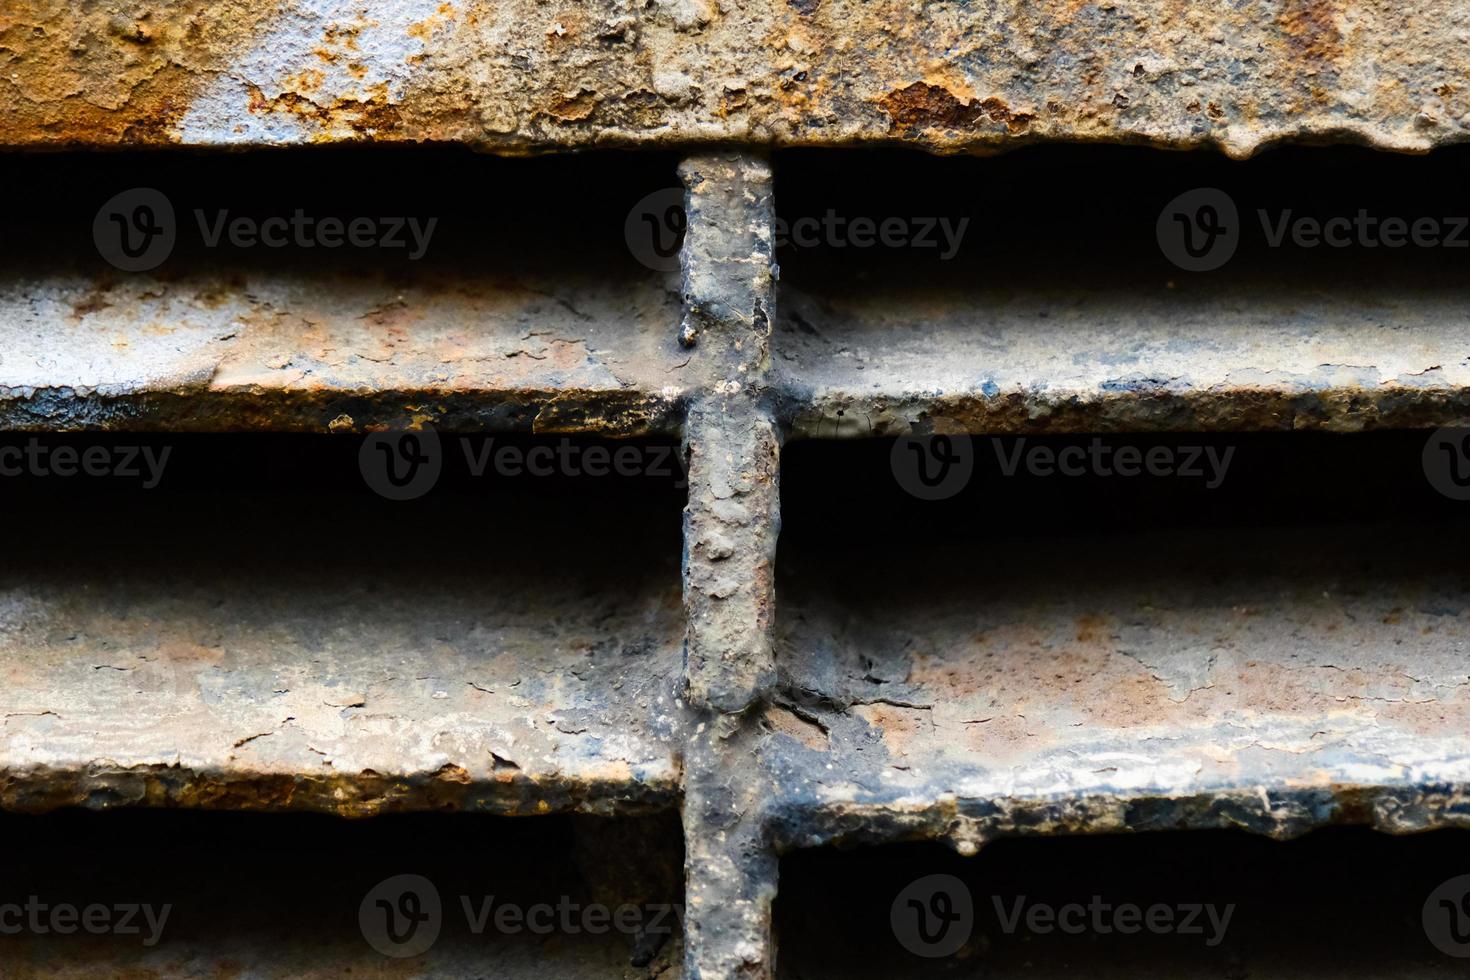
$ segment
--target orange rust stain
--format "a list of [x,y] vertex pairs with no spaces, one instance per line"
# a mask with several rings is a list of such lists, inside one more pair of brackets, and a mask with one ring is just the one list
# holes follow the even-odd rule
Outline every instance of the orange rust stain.
[[72,318],[79,320],[90,314],[112,307],[113,303],[108,297],[108,293],[111,287],[109,283],[101,282],[96,284],[72,305]]
[[597,107],[597,93],[589,89],[583,88],[573,95],[555,99],[549,108],[550,114],[564,121],[572,122],[585,120],[591,116]]
[[360,136],[395,132],[402,123],[399,106],[389,101],[386,83],[379,83],[366,99],[342,98],[323,104],[317,103],[299,92],[287,91],[268,99],[257,86],[250,86],[249,111],[256,114],[283,113],[314,122],[324,128],[347,127]]
[[410,25],[407,31],[408,35],[423,41],[428,41],[432,34],[448,23],[454,20],[456,16],[456,11],[452,4],[446,2],[440,4],[433,15],[423,21]]
[[854,705],[851,712],[873,728],[881,732],[885,744],[893,755],[904,756],[919,742],[933,734],[933,725],[929,710],[901,707],[882,703]]
[[453,764],[447,763],[435,773],[435,778],[441,781],[462,785],[469,785],[472,780],[467,770],[460,766]]
[[573,7],[565,7],[556,11],[556,15],[544,31],[546,44],[552,47],[579,42],[588,32],[586,15]]
[[57,3],[46,0],[8,0],[0,17],[0,145],[159,145],[173,142],[172,131],[188,109],[195,93],[236,60],[239,51],[249,46],[281,8],[281,0],[253,3],[123,5]]
[[922,82],[916,82],[880,98],[879,104],[892,120],[891,128],[907,132],[931,128],[954,129],[975,129],[986,121],[1005,124],[1011,134],[1023,133],[1036,116],[1031,113],[1013,111],[1007,103],[996,97],[979,100],[962,101],[946,88]]
[[1095,614],[1088,614],[1079,618],[1076,638],[1079,643],[1096,643],[1106,635],[1105,630],[1108,622],[1105,617]]
[[1343,37],[1337,22],[1338,0],[1285,0],[1277,22],[1287,36],[1288,49],[1297,57],[1317,61],[1333,61],[1343,52]]
[[359,51],[358,37],[362,29],[361,25],[353,24],[351,25],[332,25],[325,29],[323,33],[324,42],[328,45],[337,46],[349,51]]
[[326,79],[325,73],[316,69],[307,69],[300,72],[287,82],[291,88],[302,93],[313,92],[321,88]]
[[200,306],[206,309],[218,309],[235,296],[245,290],[245,280],[243,276],[236,274],[212,281],[202,286],[194,292],[193,299]]
[[788,709],[773,705],[766,708],[763,718],[773,731],[787,736],[814,750],[825,751],[830,747],[828,735],[818,726],[802,718]]

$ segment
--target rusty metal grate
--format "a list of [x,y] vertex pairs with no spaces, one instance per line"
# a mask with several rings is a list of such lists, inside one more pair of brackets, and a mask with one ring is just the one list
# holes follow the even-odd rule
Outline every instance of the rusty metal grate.
[[[566,975],[819,976],[793,904],[815,902],[828,846],[941,840],[966,857],[1005,837],[1238,828],[1281,839],[1339,823],[1403,834],[1466,825],[1464,506],[1433,467],[1470,409],[1463,253],[1352,253],[1341,262],[1250,247],[1216,277],[1193,277],[1160,255],[1154,219],[1174,195],[1258,168],[1227,192],[1245,213],[1325,180],[1340,193],[1312,198],[1328,212],[1349,199],[1352,172],[1419,183],[1404,213],[1466,212],[1450,187],[1464,154],[1386,161],[1335,150],[1246,165],[1092,149],[979,162],[712,149],[685,156],[496,161],[443,150],[318,156],[116,158],[123,173],[178,168],[180,215],[202,185],[233,186],[242,215],[270,214],[276,181],[295,168],[370,196],[383,174],[412,169],[471,214],[422,265],[182,245],[156,270],[101,269],[89,253],[96,195],[66,224],[27,204],[0,285],[0,448],[44,448],[51,469],[0,485],[18,521],[0,567],[1,803],[44,826],[107,834],[111,825],[57,809],[129,807],[129,834],[207,833],[207,816],[158,809],[303,811],[359,817],[422,811],[369,845],[377,857],[471,810],[489,818],[599,816],[602,854],[640,853],[617,836],[634,826],[659,866],[684,861],[682,936],[653,954],[565,951]],[[836,207],[873,218],[934,215],[966,185],[1001,191],[969,212],[979,250],[952,255],[780,248],[799,220]],[[423,975],[526,975],[548,967],[525,949],[452,942],[404,962]],[[382,966],[377,949],[293,934],[253,967],[264,973]],[[174,455],[167,487],[85,480],[56,492],[56,463],[98,450],[107,464]],[[183,953],[127,961],[172,975],[204,974],[250,954],[216,925],[191,934]],[[26,157],[4,165],[51,190],[98,171],[94,156]],[[1094,461],[1070,484],[1059,465],[1091,456],[1166,462],[1175,479],[1107,479]],[[229,834],[374,835],[300,813],[274,813]],[[895,104],[905,126],[978,112],[907,88]],[[52,973],[112,960],[27,938],[23,955]],[[574,846],[552,829],[506,831],[492,819],[483,833],[547,856]],[[1453,876],[1454,843],[1414,851],[1425,885]],[[464,469],[498,449],[513,452],[519,475],[469,480]],[[627,479],[575,479],[564,460],[607,470],[629,448]],[[1111,196],[1055,182],[1089,173]],[[627,240],[643,231],[660,237],[652,255]],[[353,198],[407,214],[393,195]]]

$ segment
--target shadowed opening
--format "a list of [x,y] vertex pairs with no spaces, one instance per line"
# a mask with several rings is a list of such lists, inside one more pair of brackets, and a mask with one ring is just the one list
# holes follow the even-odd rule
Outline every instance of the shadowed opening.
[[678,963],[681,954],[682,854],[677,817],[550,817],[527,821],[468,815],[397,815],[350,821],[330,816],[171,811],[59,812],[44,816],[0,815],[0,825],[11,839],[25,841],[0,884],[0,953],[9,968],[55,976],[113,975],[385,976],[424,972],[437,976],[616,978],[651,977]]
[[896,845],[843,852],[823,849],[797,852],[783,861],[776,911],[780,980],[824,980],[828,978],[1134,978],[1440,978],[1466,977],[1470,937],[1470,850],[1462,830],[1395,838],[1363,829],[1331,829],[1288,842],[1223,831],[995,841],[968,860],[939,845]]

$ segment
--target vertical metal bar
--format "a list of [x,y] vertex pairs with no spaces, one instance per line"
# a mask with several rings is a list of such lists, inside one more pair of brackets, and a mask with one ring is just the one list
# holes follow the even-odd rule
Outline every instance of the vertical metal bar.
[[705,361],[711,384],[690,405],[685,434],[689,463],[689,489],[685,520],[684,593],[686,612],[686,674],[690,703],[722,713],[742,712],[769,688],[775,675],[771,636],[774,607],[773,571],[778,523],[779,434],[767,404],[765,384],[774,301],[773,210],[770,166],[763,160],[732,153],[692,158],[679,168],[686,187],[687,229],[682,260],[685,313],[680,336]]
[[685,835],[687,888],[686,971],[688,980],[766,979],[772,975],[771,906],[776,890],[777,856],[766,837],[762,801],[769,798],[751,740],[760,736],[748,709],[766,699],[776,678],[772,638],[780,434],[769,406],[766,379],[774,305],[773,208],[771,171],[768,162],[742,153],[690,157],[679,169],[686,188],[687,230],[682,254],[684,315],[680,340],[702,360],[710,383],[689,405],[685,431],[690,481],[685,515],[684,592],[687,621],[685,667],[689,701],[698,716],[686,747]]

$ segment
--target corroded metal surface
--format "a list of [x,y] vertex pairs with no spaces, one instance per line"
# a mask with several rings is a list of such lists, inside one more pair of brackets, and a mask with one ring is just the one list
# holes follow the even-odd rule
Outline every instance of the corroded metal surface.
[[981,432],[1267,429],[1360,429],[1439,425],[1470,415],[1470,357],[1461,351],[1470,298],[1458,292],[1417,293],[1367,287],[1345,292],[1201,290],[1185,293],[996,293],[950,289],[815,294],[783,285],[768,377],[678,344],[678,296],[656,279],[613,285],[516,281],[391,283],[368,278],[270,275],[238,281],[226,276],[12,279],[0,291],[0,424],[24,431],[96,429],[360,431],[388,424],[426,423],[450,430],[585,431],[629,435],[678,431],[689,398],[732,377],[750,397],[766,400],[795,437],[893,436],[930,424]]
[[[129,506],[92,500],[66,520],[81,545],[56,553],[45,535],[11,532],[0,577],[0,806],[24,810],[141,803],[239,809],[308,809],[356,816],[429,807],[528,815],[571,809],[599,812],[671,806],[679,790],[679,598],[673,554],[655,554],[656,544],[674,537],[647,529],[555,528],[550,509],[519,504],[518,511],[543,523],[540,534],[492,520],[480,508],[448,500],[436,505],[434,520],[459,525],[458,541],[437,546],[433,562],[412,557],[437,533],[427,524],[354,503],[222,496],[197,504],[174,498]],[[318,536],[315,549],[269,544],[296,521],[310,522]],[[600,548],[616,549],[638,569],[614,574]],[[32,504],[25,509],[43,526],[60,511]],[[231,513],[227,527],[210,524],[215,512]]]
[[1368,823],[1393,833],[1464,824],[1470,761],[1462,734],[1470,714],[1466,592],[1450,546],[1431,554],[1406,542],[1400,530],[1341,526],[1315,533],[1242,532],[1131,536],[1123,560],[1105,538],[1084,547],[1033,548],[994,573],[968,565],[963,553],[930,552],[932,570],[886,590],[881,604],[837,569],[813,570],[783,590],[782,655],[784,702],[773,709],[772,784],[806,820],[782,822],[778,834],[792,847],[839,839],[949,838],[963,853],[1000,834],[1236,827],[1285,838],[1331,822]]
[[685,425],[690,482],[685,518],[686,683],[693,716],[685,748],[686,774],[684,808],[689,915],[686,973],[692,980],[768,976],[774,965],[770,934],[771,905],[775,894],[775,856],[763,841],[762,782],[742,775],[750,760],[749,708],[765,699],[774,682],[775,557],[779,520],[779,431],[768,405],[767,386],[772,325],[776,310],[772,182],[769,163],[742,153],[692,157],[680,167],[690,224],[681,255],[685,312],[681,336],[706,366],[712,382],[689,407]]
[[978,285],[920,289],[885,282],[881,291],[848,285],[816,293],[785,289],[773,361],[794,435],[823,438],[899,434],[927,428],[989,432],[1327,429],[1337,431],[1439,425],[1470,414],[1470,361],[1462,342],[1470,321],[1470,294],[1460,290],[1421,291],[1369,284],[1337,290],[1245,282],[1219,287],[1184,284],[1147,290],[998,289]]
[[[778,312],[770,167],[759,157],[727,151],[690,158],[683,276],[618,282],[596,275],[377,278],[309,273],[9,279],[0,293],[0,422],[9,429],[364,430],[396,423],[463,429],[683,434],[689,462],[680,601],[676,515],[523,503],[363,517],[323,498],[283,513],[248,502],[212,513],[103,514],[36,507],[0,569],[0,806],[28,810],[123,804],[322,810],[353,817],[409,809],[632,812],[682,807],[691,912],[684,970],[691,980],[772,975],[771,912],[782,851],[838,843],[942,837],[967,854],[998,835],[1233,826],[1282,837],[1330,823],[1366,823],[1394,833],[1465,824],[1470,770],[1463,577],[1413,543],[1354,530],[1351,556],[1312,540],[1202,540],[1185,561],[1143,537],[1103,551],[1090,567],[1075,555],[900,554],[909,563],[848,590],[842,566],[820,563],[776,602],[775,567],[781,440],[952,431],[1365,428],[1446,424],[1468,414],[1464,295],[1454,292],[1215,290],[1166,295],[884,285],[884,291],[783,289]],[[954,148],[1056,131],[1040,114],[991,132],[977,113],[910,87],[892,109],[906,137]],[[277,92],[229,140],[348,138],[326,114],[287,124]],[[668,30],[717,35],[727,13],[693,3],[658,6],[644,16],[688,20]],[[119,43],[174,45],[163,12],[117,23]],[[366,30],[340,42],[391,60],[402,53]],[[600,140],[597,91],[566,106]],[[638,43],[638,17],[598,37],[609,50]],[[572,45],[596,19],[590,13],[545,36]],[[721,126],[763,110],[752,85]],[[1116,36],[1119,9],[1077,8]],[[81,554],[57,548],[51,527],[96,546]],[[781,17],[832,18],[844,5],[820,3]],[[1251,556],[1285,550],[1293,560],[1259,567]],[[497,535],[472,554],[467,549],[493,517]],[[250,64],[294,56],[282,42]],[[511,127],[501,148],[533,146]],[[416,139],[413,120],[383,130]],[[649,140],[683,138],[675,123]]]
[[1466,34],[1470,13],[1458,0],[1405,4],[1382,0],[1258,0],[1236,5],[1147,0],[1102,5],[1068,1],[915,4],[909,0],[659,0],[655,3],[416,0],[369,7],[340,0],[274,0],[268,3],[126,4],[83,9],[57,0],[21,0],[0,14],[0,144],[13,146],[260,145],[366,140],[464,142],[503,152],[596,145],[725,142],[802,145],[904,142],[944,151],[995,149],[1035,140],[1115,140],[1174,147],[1213,145],[1240,157],[1281,139],[1348,139],[1397,150],[1420,151],[1470,136]]
[[568,271],[553,280],[530,275],[390,275],[223,270],[162,277],[107,275],[9,279],[0,286],[0,424],[11,430],[99,429],[359,431],[390,424],[431,424],[441,428],[640,434],[675,430],[678,402],[690,381],[683,368],[688,359],[671,337],[679,316],[678,296],[656,278],[622,281]]
[[726,713],[742,712],[775,680],[770,631],[774,616],[774,564],[778,517],[779,440],[776,427],[764,407],[772,319],[775,314],[771,173],[766,162],[732,154],[691,159],[682,166],[691,225],[682,252],[686,314],[680,337],[696,351],[712,381],[690,410],[686,423],[691,485],[685,523],[685,594],[688,629],[686,648],[691,703]]

